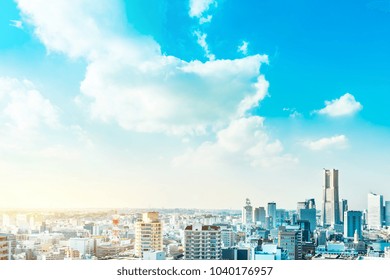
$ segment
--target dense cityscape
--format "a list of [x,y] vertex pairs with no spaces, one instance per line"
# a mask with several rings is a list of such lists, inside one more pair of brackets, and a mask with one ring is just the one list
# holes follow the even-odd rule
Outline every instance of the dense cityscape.
[[383,195],[369,193],[367,199],[367,209],[357,211],[349,209],[347,199],[339,199],[339,170],[324,170],[322,202],[320,208],[312,197],[296,203],[298,208],[291,210],[279,209],[276,202],[269,202],[266,207],[257,207],[252,205],[250,199],[246,199],[242,211],[236,210],[161,209],[121,209],[109,210],[105,209],[40,211],[36,210],[2,210],[0,227],[0,260],[102,260],[106,259],[181,260],[209,259],[236,260],[312,260],[335,259],[343,260],[390,259],[390,201],[384,201]]

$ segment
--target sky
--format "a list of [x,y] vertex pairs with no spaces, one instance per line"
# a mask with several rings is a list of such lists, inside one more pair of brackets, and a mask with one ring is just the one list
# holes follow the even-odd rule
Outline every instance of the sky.
[[3,0],[0,12],[0,208],[58,208],[91,207],[240,209],[248,197],[254,206],[263,206],[274,200],[278,208],[295,209],[298,201],[314,197],[320,209],[324,169],[339,169],[340,197],[348,200],[350,210],[366,209],[368,192],[383,194],[385,200],[390,200],[390,41],[390,1],[355,0],[341,1],[295,1],[265,0],[257,1],[209,0],[135,0],[131,1],[109,0],[96,1],[88,0]]

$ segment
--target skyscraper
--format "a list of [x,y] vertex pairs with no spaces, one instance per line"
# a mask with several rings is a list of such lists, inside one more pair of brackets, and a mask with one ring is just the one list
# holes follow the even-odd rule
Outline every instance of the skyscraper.
[[272,224],[269,226],[273,226],[270,228],[275,228],[276,226],[276,203],[274,202],[269,202],[268,205],[267,213],[269,218],[272,218],[272,220],[270,219]]
[[265,224],[266,216],[266,212],[264,207],[257,207],[259,208],[255,208],[254,213],[254,222],[257,223],[259,222],[263,227]]
[[340,203],[340,221],[343,222],[344,222],[344,212],[348,210],[348,203],[346,199],[342,199]]
[[323,226],[330,226],[335,227],[333,226],[340,223],[339,197],[338,170],[330,170],[324,169],[324,174],[323,197],[322,220]]
[[316,228],[316,209],[314,208],[310,208],[312,209],[300,209],[299,214],[299,219],[302,221],[308,221],[310,224],[310,232],[313,233]]
[[148,213],[143,213],[142,220],[140,220],[135,223],[135,245],[134,247],[136,256],[141,257],[143,256],[143,252],[148,251],[161,251],[163,248],[163,244],[162,227],[161,223],[159,219],[159,212],[146,212]]
[[344,214],[344,237],[347,238],[353,238],[356,231],[358,236],[360,239],[362,236],[362,212],[360,211],[345,211]]
[[245,224],[249,224],[253,223],[253,207],[252,207],[249,199],[246,199],[246,205],[243,207],[242,212],[242,223]]
[[385,218],[386,226],[390,226],[390,201],[386,201],[385,204]]
[[383,196],[381,195],[375,194],[371,192],[371,193],[368,194],[368,205],[367,212],[368,210],[367,224],[369,229],[379,229],[382,227],[384,219],[383,214]]

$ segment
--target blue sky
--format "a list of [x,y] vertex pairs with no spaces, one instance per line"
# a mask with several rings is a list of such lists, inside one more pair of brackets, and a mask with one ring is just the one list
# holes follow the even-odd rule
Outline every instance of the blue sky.
[[390,149],[388,145],[390,138],[388,109],[390,105],[390,1],[298,1],[290,2],[275,0],[250,1],[212,0],[166,1],[101,1],[97,4],[87,0],[46,2],[42,0],[7,0],[2,3],[0,15],[0,175],[4,178],[0,184],[9,199],[0,202],[6,207],[160,207],[239,208],[248,196],[256,205],[263,205],[269,201],[276,201],[281,208],[295,208],[296,202],[310,197],[321,198],[322,167],[340,169],[340,196],[348,199],[352,208],[364,209],[368,191],[381,193],[389,200]]

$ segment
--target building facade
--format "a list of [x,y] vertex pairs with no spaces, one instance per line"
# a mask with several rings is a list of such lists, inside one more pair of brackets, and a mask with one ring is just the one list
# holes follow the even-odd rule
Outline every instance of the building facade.
[[278,247],[282,248],[287,254],[287,259],[292,260],[301,260],[302,258],[302,231],[300,230],[286,230],[285,227],[280,227],[278,234]]
[[324,169],[324,177],[323,194],[322,217],[322,222],[323,226],[330,226],[334,227],[336,225],[340,224],[340,213],[339,190],[339,173],[337,169],[330,170]]
[[353,238],[356,232],[359,239],[362,237],[362,212],[360,211],[345,211],[344,214],[344,237],[347,238]]
[[276,203],[274,202],[269,202],[267,208],[267,215],[270,219],[269,218],[270,223],[269,227],[271,228],[275,228],[276,226]]
[[266,212],[264,207],[257,207],[259,208],[255,208],[254,213],[254,222],[256,223],[260,223],[260,225],[264,226],[266,221]]
[[367,224],[369,229],[378,229],[382,228],[384,219],[383,210],[383,196],[371,192],[371,193],[368,194],[367,220]]
[[184,258],[187,260],[218,260],[222,258],[222,252],[221,231],[220,227],[207,225],[195,224],[195,225],[186,226],[184,234]]
[[386,201],[385,204],[385,222],[386,226],[390,226],[390,201]]
[[242,212],[242,223],[245,225],[254,223],[253,222],[253,208],[249,199],[246,199],[246,205],[243,207]]
[[162,224],[159,219],[159,212],[146,212],[148,213],[143,213],[142,220],[137,221],[135,224],[135,244],[134,248],[136,257],[143,257],[143,252],[148,251],[162,251],[163,247]]
[[9,260],[9,242],[7,238],[8,237],[4,235],[0,235],[0,260]]

